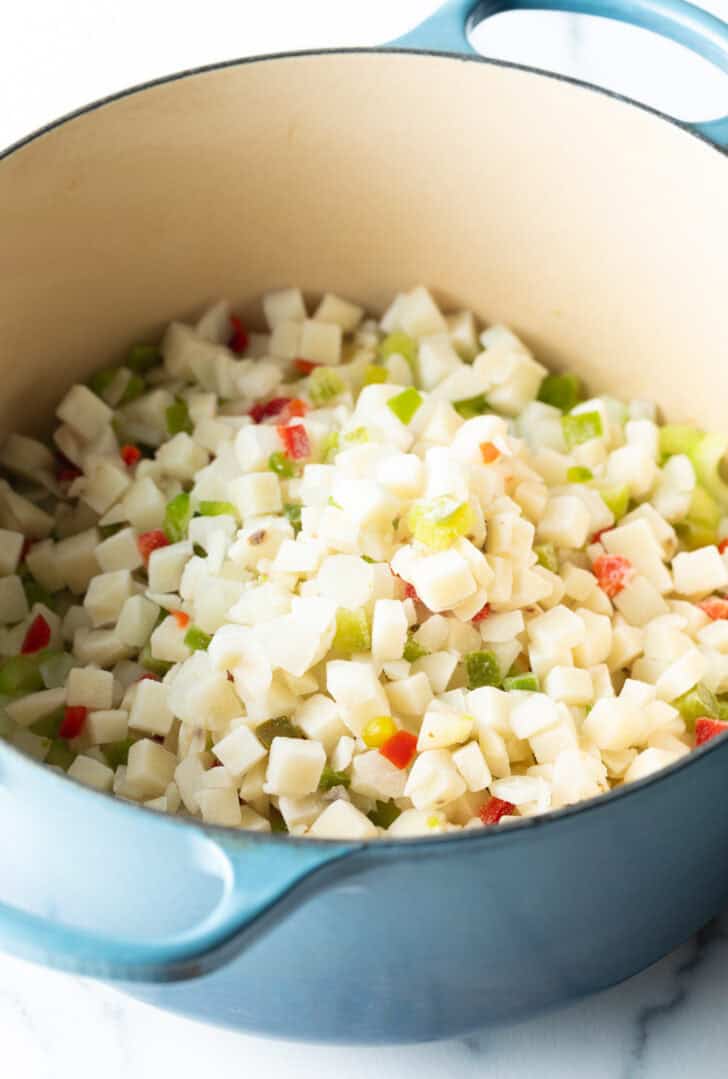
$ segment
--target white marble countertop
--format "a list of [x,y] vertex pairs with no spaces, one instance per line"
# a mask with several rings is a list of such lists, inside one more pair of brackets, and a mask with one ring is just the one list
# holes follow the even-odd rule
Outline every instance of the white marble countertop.
[[[0,1074],[8,1079],[154,1079],[162,1075],[186,1079],[206,1074],[333,1079],[411,1079],[487,1077],[491,1079],[638,1079],[676,1079],[688,1074],[704,1079],[728,1075],[728,913],[679,950],[627,983],[550,1016],[453,1042],[401,1048],[351,1049],[297,1046],[289,1044],[239,1035],[175,1017],[129,999],[110,987],[0,956]],[[87,0],[36,0],[3,12],[0,43],[0,147],[86,101],[165,73],[235,56],[323,46],[376,44],[401,34],[435,7],[435,0],[375,0],[358,5],[331,0],[258,0],[155,0],[127,0],[124,5]],[[507,16],[488,40],[493,55],[548,66],[549,61],[584,79],[598,72],[602,82],[684,117],[710,118],[726,105],[726,85],[697,67],[675,74],[682,50],[660,42],[647,56],[617,28],[543,25],[526,31]],[[709,0],[705,6],[728,19],[728,0]]]
[[0,1073],[10,1079],[154,1079],[164,1076],[192,1079],[205,1075],[263,1076],[267,1079],[500,1079],[684,1079],[724,1079],[727,1073],[728,917],[724,916],[675,953],[631,980],[552,1015],[462,1039],[428,1045],[387,1048],[348,1048],[299,1045],[245,1036],[174,1016],[130,999],[106,985],[40,968],[14,959],[0,957]]

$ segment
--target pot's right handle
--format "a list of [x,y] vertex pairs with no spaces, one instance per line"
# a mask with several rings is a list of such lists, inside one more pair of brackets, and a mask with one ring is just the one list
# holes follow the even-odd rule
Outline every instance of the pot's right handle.
[[[728,74],[728,24],[715,16],[683,0],[481,0],[447,0],[435,13],[407,34],[388,44],[392,47],[439,52],[452,52],[473,56],[477,55],[468,40],[468,32],[485,18],[510,10],[548,10],[600,16],[636,25],[671,39],[701,56]],[[728,149],[728,115],[719,119],[702,122],[689,122],[684,125],[724,149]]]

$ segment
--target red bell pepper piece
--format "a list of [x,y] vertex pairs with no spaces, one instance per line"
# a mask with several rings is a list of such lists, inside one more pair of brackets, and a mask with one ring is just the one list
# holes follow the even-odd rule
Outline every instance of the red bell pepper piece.
[[280,414],[280,422],[287,423],[293,418],[305,416],[309,409],[308,404],[303,400],[299,398],[291,398]]
[[250,409],[249,414],[255,423],[260,423],[264,420],[271,417],[278,416],[292,399],[288,397],[278,397],[264,403],[258,403]]
[[295,358],[293,361],[293,367],[303,375],[309,375],[313,370],[321,365],[321,364],[302,358]]
[[635,575],[635,571],[630,561],[621,555],[604,555],[596,559],[592,567],[592,571],[596,577],[600,588],[611,598],[619,594]]
[[728,538],[724,538],[718,545],[718,549],[721,554],[725,553],[726,550],[728,550]]
[[703,612],[712,620],[728,619],[728,600],[721,597],[712,596],[697,604]]
[[379,748],[379,752],[394,765],[401,770],[405,769],[411,762],[416,752],[417,740],[416,736],[407,731],[399,730],[393,735]]
[[708,717],[698,717],[695,722],[695,735],[696,747],[725,732],[728,728],[728,723],[724,722]]
[[229,320],[232,328],[232,332],[228,342],[228,346],[234,353],[239,354],[243,353],[247,347],[249,342],[249,335],[241,319],[237,316],[231,315]]
[[476,624],[479,623],[487,618],[491,612],[491,608],[489,603],[486,603],[471,619],[472,623]]
[[137,463],[141,458],[142,454],[137,446],[130,444],[124,444],[120,450],[120,455],[124,463],[127,467],[131,467]]
[[56,474],[56,479],[59,484],[64,485],[69,485],[83,474],[76,466],[70,466],[72,467],[59,469]]
[[491,442],[484,442],[480,444],[481,457],[484,464],[493,463],[501,454],[500,450]]
[[88,710],[85,706],[66,706],[64,712],[64,717],[59,729],[59,736],[66,739],[72,739],[76,737],[81,733],[86,721]]
[[157,549],[169,545],[169,539],[163,531],[158,529],[141,533],[137,538],[137,546],[145,565],[148,564],[149,558],[152,552]]
[[137,679],[137,683],[142,681],[145,680],[161,681],[159,676],[151,672],[145,672]]
[[56,456],[56,468],[55,473],[57,482],[61,484],[66,484],[71,482],[82,475],[81,470],[71,461],[61,453],[57,451]]
[[286,422],[295,416],[303,416],[309,408],[304,401],[298,398],[284,397],[276,397],[264,403],[258,403],[251,408],[249,414],[255,423],[260,423],[269,418],[280,417],[280,422]]
[[180,629],[185,629],[189,626],[190,620],[189,614],[180,610],[176,610],[171,612],[173,618]]
[[50,626],[44,617],[39,613],[33,620],[27,630],[21,648],[21,654],[26,655],[38,652],[46,648],[50,642],[51,632]]
[[287,425],[279,424],[276,429],[283,443],[286,455],[292,459],[297,460],[310,456],[311,448],[307,432],[302,423]]
[[480,809],[478,815],[483,824],[495,824],[499,822],[503,816],[511,814],[515,808],[514,804],[496,797],[493,797],[484,805]]

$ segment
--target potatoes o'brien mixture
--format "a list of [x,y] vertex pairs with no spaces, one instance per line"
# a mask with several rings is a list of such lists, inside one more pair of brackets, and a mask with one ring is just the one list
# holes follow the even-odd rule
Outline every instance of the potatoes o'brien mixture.
[[328,293],[310,313],[298,288],[268,292],[261,299],[269,333],[250,333],[222,301],[193,325],[170,324],[160,345],[135,345],[125,363],[72,387],[59,404],[52,448],[19,434],[6,438],[0,457],[0,594],[0,733],[19,749],[93,788],[210,824],[335,839],[425,835],[493,826],[575,803],[660,770],[728,728],[728,491],[720,470],[728,439],[687,426],[661,425],[650,401],[586,396],[577,374],[550,374],[505,325],[481,329],[468,310],[444,315],[424,286],[397,295],[379,322],[350,302]]

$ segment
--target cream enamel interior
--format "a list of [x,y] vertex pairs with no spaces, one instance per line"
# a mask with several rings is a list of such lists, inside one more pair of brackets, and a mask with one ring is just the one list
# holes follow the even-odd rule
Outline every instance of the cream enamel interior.
[[0,335],[3,370],[0,430],[43,428],[67,385],[113,359],[134,340],[153,339],[169,319],[193,315],[210,299],[226,295],[254,322],[260,317],[255,299],[264,288],[303,282],[314,292],[329,288],[378,309],[397,289],[425,282],[445,304],[471,307],[486,320],[504,320],[527,339],[546,363],[578,369],[592,387],[656,399],[671,419],[699,418],[706,426],[726,427],[721,390],[728,288],[728,161],[721,153],[654,115],[613,98],[527,71],[430,55],[361,52],[294,56],[251,62],[186,77],[126,96],[62,124],[0,161]]

